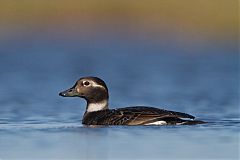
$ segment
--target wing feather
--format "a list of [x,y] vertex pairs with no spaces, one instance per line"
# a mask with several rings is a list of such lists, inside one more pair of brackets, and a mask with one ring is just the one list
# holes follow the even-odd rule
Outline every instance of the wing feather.
[[194,116],[184,113],[171,111],[160,109],[151,107],[147,107],[137,106],[135,107],[130,107],[122,108],[115,110],[116,115],[114,115],[122,118],[118,118],[120,122],[114,122],[116,123],[124,125],[142,125],[146,123],[153,122],[165,119],[174,118],[176,119],[181,118],[187,118],[194,119]]
[[84,116],[83,122],[84,124],[101,125],[143,125],[145,124],[167,119],[182,120],[179,118],[185,118],[194,119],[194,116],[184,113],[165,110],[151,107],[135,106],[137,107],[129,107],[116,109],[99,111],[96,112],[88,113]]

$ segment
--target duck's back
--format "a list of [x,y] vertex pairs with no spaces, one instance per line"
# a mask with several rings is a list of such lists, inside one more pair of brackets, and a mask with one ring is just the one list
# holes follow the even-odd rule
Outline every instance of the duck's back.
[[83,118],[83,119],[82,123],[86,125],[153,125],[172,124],[197,124],[201,121],[186,120],[180,119],[183,118],[194,119],[194,116],[184,113],[165,110],[151,107],[137,106],[135,107],[129,107],[109,110],[109,109],[92,112],[86,112]]

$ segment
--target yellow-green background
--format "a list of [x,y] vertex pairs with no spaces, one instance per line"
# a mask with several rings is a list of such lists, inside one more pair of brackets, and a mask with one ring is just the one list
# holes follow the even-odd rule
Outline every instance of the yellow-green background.
[[[79,38],[89,41],[93,40],[97,37],[105,38],[110,32],[114,39],[123,38],[131,41],[140,40],[144,42],[154,41],[163,44],[166,37],[168,43],[172,43],[178,46],[190,48],[193,47],[203,47],[207,45],[211,42],[216,43],[220,45],[225,44],[229,44],[236,47],[238,42],[239,30],[239,0],[129,0],[101,0],[103,1],[95,0],[40,0],[0,0],[0,38],[2,45],[10,43],[28,39],[38,40],[39,35],[43,40],[45,36],[49,36],[53,39],[68,41],[74,41]],[[160,39],[161,42],[155,41]]]

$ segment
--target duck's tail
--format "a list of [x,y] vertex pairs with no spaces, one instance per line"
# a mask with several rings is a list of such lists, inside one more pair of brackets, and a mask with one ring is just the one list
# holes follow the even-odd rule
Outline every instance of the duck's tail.
[[203,124],[207,123],[207,122],[199,120],[183,120],[185,121],[181,124],[184,125],[190,125]]

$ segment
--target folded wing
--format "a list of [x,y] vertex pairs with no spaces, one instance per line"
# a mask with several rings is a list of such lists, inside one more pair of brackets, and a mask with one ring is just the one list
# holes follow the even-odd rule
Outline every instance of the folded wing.
[[117,109],[115,110],[111,110],[105,118],[106,118],[104,123],[107,123],[113,125],[145,125],[152,124],[156,122],[161,122],[159,121],[166,122],[167,124],[171,124],[180,123],[184,121],[184,120],[180,119],[183,118],[194,119],[195,117],[191,115],[185,113],[170,111],[151,107],[147,107],[138,106],[134,107],[130,107]]

